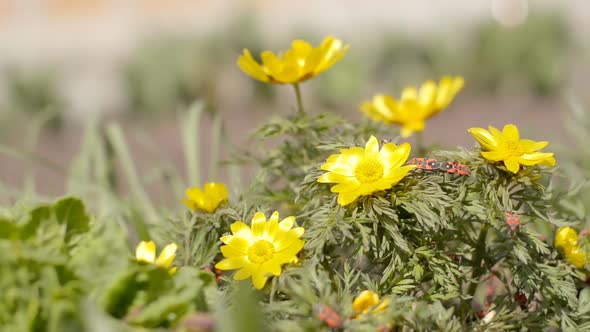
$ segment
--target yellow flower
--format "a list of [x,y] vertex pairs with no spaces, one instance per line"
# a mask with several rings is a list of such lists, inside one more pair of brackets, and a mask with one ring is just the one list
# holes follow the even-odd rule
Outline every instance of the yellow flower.
[[386,310],[390,301],[388,297],[380,301],[378,294],[372,291],[366,290],[358,295],[353,302],[353,307],[354,311],[360,314],[364,314],[370,311],[374,314],[380,313]]
[[504,126],[502,133],[494,127],[489,126],[489,131],[482,128],[471,128],[468,130],[480,144],[483,150],[481,154],[486,159],[493,162],[503,161],[506,168],[511,172],[516,174],[520,169],[520,165],[529,166],[540,164],[541,165],[554,166],[556,161],[552,153],[535,152],[548,145],[548,142],[544,141],[537,142],[532,140],[524,139],[520,139],[519,130],[514,124],[508,124]]
[[223,270],[230,270],[239,269],[234,275],[234,280],[243,280],[251,277],[253,284],[257,289],[261,289],[271,275],[278,276],[282,273],[282,265],[294,262],[297,254],[304,247],[304,241],[300,239],[305,230],[301,227],[293,227],[296,219],[292,216],[288,217],[279,222],[279,212],[274,212],[268,221],[263,213],[257,212],[252,219],[251,228],[241,221],[234,222],[231,226],[232,235],[222,236],[221,240],[224,244],[220,249],[225,259],[216,264],[216,268]]
[[441,78],[438,87],[435,82],[430,80],[423,83],[419,90],[412,86],[406,87],[403,91],[399,101],[390,96],[380,94],[374,96],[372,101],[363,102],[360,110],[376,121],[383,122],[387,124],[397,124],[402,126],[401,134],[403,138],[411,136],[414,131],[423,131],[425,125],[425,121],[447,107],[462,88],[465,80],[461,77],[452,77],[446,76]]
[[340,154],[331,155],[320,168],[327,171],[316,180],[321,183],[338,183],[330,189],[331,191],[338,194],[338,203],[343,206],[347,205],[355,201],[358,197],[369,195],[375,192],[388,189],[399,182],[411,170],[417,166],[413,165],[403,166],[410,154],[411,146],[407,143],[397,146],[393,143],[386,143],[379,151],[379,143],[375,137],[371,136],[367,142],[365,148],[359,147],[354,147],[347,149],[342,149]]
[[152,241],[141,241],[138,245],[136,249],[136,260],[139,262],[143,262],[157,265],[165,269],[167,269],[172,276],[176,271],[178,267],[170,267],[176,256],[177,245],[173,243],[166,245],[156,260],[156,244]]
[[196,187],[187,189],[186,192],[188,199],[184,198],[182,200],[187,207],[193,211],[200,210],[210,213],[214,212],[221,204],[227,201],[228,197],[228,191],[226,187],[223,183],[209,182],[204,184],[204,189]]
[[571,227],[562,227],[557,230],[555,237],[554,243],[555,247],[561,249],[565,252],[569,251],[573,247],[577,246],[578,242],[578,234],[576,230]]
[[292,42],[290,49],[283,54],[276,55],[269,51],[265,51],[261,53],[262,64],[259,64],[252,56],[248,49],[243,49],[243,55],[240,56],[237,63],[241,70],[250,76],[262,82],[270,82],[276,84],[295,84],[309,79],[319,74],[329,68],[342,58],[349,48],[349,45],[343,45],[342,41],[331,36],[327,36],[319,47],[314,48],[308,43],[302,40],[296,40]]

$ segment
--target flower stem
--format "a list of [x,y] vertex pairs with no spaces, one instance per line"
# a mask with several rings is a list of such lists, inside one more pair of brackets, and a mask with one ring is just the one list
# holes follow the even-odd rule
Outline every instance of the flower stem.
[[423,156],[424,153],[426,153],[423,143],[423,132],[421,131],[417,131],[415,134],[415,143],[417,152],[419,156]]
[[298,113],[301,115],[305,113],[304,111],[301,94],[299,83],[294,83],[296,84],[293,84],[295,90],[298,108]]

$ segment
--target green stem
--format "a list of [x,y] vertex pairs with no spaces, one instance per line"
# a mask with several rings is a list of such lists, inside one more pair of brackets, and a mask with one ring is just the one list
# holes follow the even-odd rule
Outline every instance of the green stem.
[[299,83],[294,83],[296,84],[293,84],[295,90],[298,108],[298,112],[300,115],[305,113],[304,111],[301,94]]
[[[477,247],[474,253],[471,261],[473,270],[471,277],[471,283],[468,289],[468,294],[472,299],[478,286],[478,281],[481,276],[485,271],[485,267],[481,266],[484,259],[486,247],[485,241],[487,236],[487,233],[489,228],[489,224],[483,224],[481,227],[479,236],[477,242]],[[466,314],[469,305],[472,301],[463,301],[462,316],[464,318]]]
[[423,133],[422,131],[419,131],[415,132],[415,140],[416,150],[419,156],[424,156],[422,155],[426,152],[424,148],[423,141]]

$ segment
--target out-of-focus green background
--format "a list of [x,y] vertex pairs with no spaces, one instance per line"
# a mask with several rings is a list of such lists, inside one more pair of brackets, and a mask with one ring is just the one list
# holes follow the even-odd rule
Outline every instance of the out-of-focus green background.
[[[206,102],[207,110],[221,115],[230,144],[241,145],[253,129],[272,115],[293,113],[295,101],[291,87],[265,85],[245,76],[234,63],[244,47],[256,54],[264,50],[280,51],[289,47],[290,41],[297,38],[305,39],[316,45],[329,33],[351,45],[349,53],[333,68],[303,85],[304,104],[309,112],[331,111],[343,114],[352,120],[362,118],[357,106],[377,92],[399,96],[402,87],[449,74],[465,76],[466,86],[449,109],[429,122],[424,137],[426,142],[450,146],[475,144],[466,131],[469,127],[515,123],[534,140],[550,140],[555,148],[574,140],[563,125],[572,110],[568,102],[574,98],[582,105],[589,104],[590,42],[585,32],[590,28],[590,3],[582,0],[554,1],[501,0],[461,1],[416,0],[411,2],[331,0],[315,1],[144,0],[130,1],[102,0],[0,0],[0,144],[24,155],[16,158],[0,153],[0,181],[6,190],[26,186],[31,177],[35,179],[36,191],[45,195],[58,195],[64,193],[64,175],[55,169],[67,169],[80,147],[86,122],[104,123],[114,120],[121,122],[142,177],[150,177],[149,165],[166,159],[171,165],[182,165],[183,148],[180,144],[179,117],[196,99]],[[202,156],[205,161],[209,154],[207,140],[211,135],[211,116],[202,118]]]

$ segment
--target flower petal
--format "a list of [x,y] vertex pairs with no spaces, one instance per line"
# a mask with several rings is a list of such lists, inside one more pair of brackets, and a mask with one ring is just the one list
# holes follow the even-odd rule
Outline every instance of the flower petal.
[[251,225],[252,232],[254,237],[259,237],[263,236],[264,230],[265,228],[266,218],[263,212],[257,212],[254,216],[252,220],[252,227]]
[[262,289],[268,279],[268,277],[257,271],[256,273],[253,273],[252,277],[252,281],[255,288],[258,289]]
[[518,142],[520,139],[518,128],[513,124],[508,124],[504,126],[502,133],[502,139],[506,141],[514,141]]
[[498,148],[499,143],[497,139],[491,132],[486,130],[482,128],[471,128],[467,130],[480,144],[484,149],[490,150],[494,150]]
[[156,251],[156,246],[154,242],[152,241],[141,241],[138,245],[136,249],[136,257],[137,261],[149,263],[154,263],[155,259]]
[[238,257],[233,257],[224,259],[216,264],[215,268],[222,270],[228,270],[239,269],[246,266],[246,265],[250,264],[250,261],[244,256],[240,256]]
[[220,247],[220,250],[224,257],[227,258],[231,258],[240,256],[244,256],[247,254],[246,253],[239,251],[227,245],[224,245]]
[[379,153],[379,143],[375,136],[370,136],[370,137],[365,146],[365,157],[373,158],[377,158],[377,157]]
[[545,147],[549,144],[547,141],[541,141],[537,142],[532,140],[527,139],[523,139],[522,141],[521,139],[519,144],[521,149],[526,153],[531,153],[539,150],[544,148]]
[[260,266],[259,265],[261,264],[256,264],[250,263],[236,272],[233,277],[234,280],[242,280],[246,279],[250,277],[258,270]]
[[155,264],[163,267],[166,268],[170,267],[176,256],[177,246],[175,243],[171,243],[164,247],[164,248],[157,259],[155,263]]
[[342,206],[345,206],[355,201],[359,196],[358,190],[357,192],[351,192],[339,193],[337,202]]
[[243,238],[235,236],[225,236],[221,238],[222,242],[231,247],[235,250],[244,254],[246,254],[250,246],[250,242]]
[[253,235],[252,231],[248,225],[241,221],[237,221],[233,223],[232,223],[230,227],[232,234],[236,236],[244,238],[249,241],[253,241]]
[[404,143],[399,146],[395,146],[395,144],[391,143],[386,143],[382,148],[380,152],[380,159],[384,165],[385,169],[385,176],[391,168],[396,168],[401,166],[406,163],[411,151],[411,147],[409,143]]
[[270,80],[263,69],[253,58],[249,50],[245,49],[243,51],[243,55],[239,57],[237,64],[241,70],[250,76],[260,81],[265,82],[269,82]]
[[518,158],[514,157],[510,157],[510,158],[504,160],[504,163],[507,169],[511,172],[515,174],[520,170],[520,165],[518,161]]

